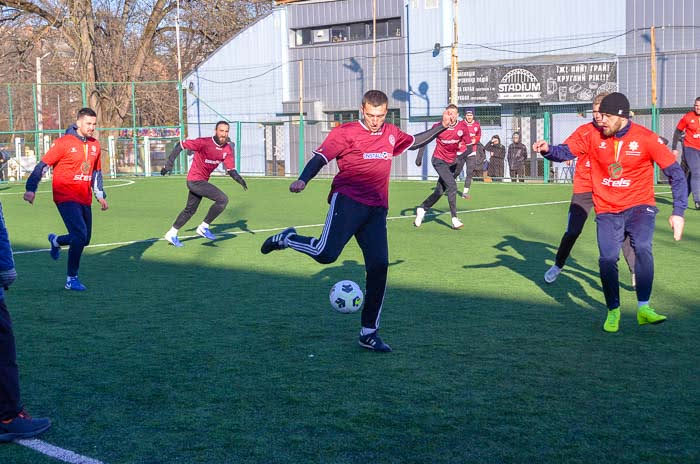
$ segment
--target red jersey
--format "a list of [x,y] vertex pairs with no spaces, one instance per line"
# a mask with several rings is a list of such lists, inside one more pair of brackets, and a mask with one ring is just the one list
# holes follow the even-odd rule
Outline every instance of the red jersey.
[[591,164],[591,177],[593,188],[593,198],[596,214],[609,213],[617,213],[639,205],[655,205],[654,192],[654,161],[662,170],[676,162],[676,158],[656,134],[640,125],[630,122],[630,126],[626,133],[619,138],[614,136],[606,137],[599,131],[590,131],[588,152]]
[[[451,164],[455,162],[458,152],[463,151],[465,146],[471,142],[466,125],[464,121],[460,121],[453,127],[449,127],[438,135],[436,139],[436,146],[432,156]],[[432,127],[442,126],[442,123],[436,123]]]
[[685,136],[683,140],[684,146],[692,148],[696,150],[700,150],[700,117],[694,111],[690,111],[682,117],[677,126],[677,129],[685,132]]
[[465,124],[468,129],[469,135],[469,140],[468,144],[473,144],[472,151],[475,152],[476,150],[476,145],[480,142],[481,134],[481,130],[480,125],[478,121],[474,120],[470,123],[465,120],[461,121]]
[[75,202],[85,205],[92,205],[92,192],[91,183],[94,170],[101,170],[101,149],[98,141],[93,138],[87,138],[85,142],[74,135],[64,135],[56,140],[42,158],[41,161],[53,168],[53,177],[52,181],[53,193],[53,198],[56,203]]
[[588,155],[588,144],[589,134],[592,130],[600,132],[600,129],[591,122],[590,123],[580,126],[563,142],[568,146],[571,152],[578,157],[575,168],[573,182],[573,194],[592,192],[590,161]]
[[379,132],[371,133],[361,121],[347,122],[333,129],[318,149],[313,153],[323,156],[328,162],[335,158],[339,169],[333,180],[329,197],[334,193],[341,193],[360,203],[370,206],[380,206],[388,209],[388,189],[393,157],[401,154],[413,144],[414,137],[405,133],[392,124],[385,123]]
[[213,171],[223,162],[226,170],[236,169],[232,150],[230,144],[218,145],[213,137],[202,137],[194,139],[188,139],[181,142],[182,149],[194,151],[194,156],[187,177],[187,181],[208,181]]

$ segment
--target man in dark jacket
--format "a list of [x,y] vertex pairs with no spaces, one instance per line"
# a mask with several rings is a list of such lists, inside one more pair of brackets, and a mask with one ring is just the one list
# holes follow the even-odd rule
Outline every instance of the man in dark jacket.
[[498,135],[494,135],[485,147],[485,151],[492,153],[488,163],[488,172],[489,176],[502,178],[504,171],[504,162],[506,150],[504,145],[501,144],[500,138]]
[[521,143],[519,132],[514,132],[512,139],[513,143],[509,144],[507,157],[510,171],[510,176],[513,182],[519,181],[524,183],[525,169],[525,162],[527,159],[527,147]]

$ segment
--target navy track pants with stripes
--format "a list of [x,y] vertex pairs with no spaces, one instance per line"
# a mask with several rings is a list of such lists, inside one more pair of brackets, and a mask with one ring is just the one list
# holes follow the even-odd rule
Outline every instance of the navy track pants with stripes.
[[361,320],[363,328],[374,329],[378,328],[386,286],[388,264],[387,209],[383,207],[369,206],[356,201],[342,194],[334,193],[331,197],[329,209],[321,236],[317,238],[298,235],[291,235],[288,240],[289,247],[295,250],[308,255],[321,264],[334,263],[349,240],[354,236],[363,253],[366,272],[365,300]]

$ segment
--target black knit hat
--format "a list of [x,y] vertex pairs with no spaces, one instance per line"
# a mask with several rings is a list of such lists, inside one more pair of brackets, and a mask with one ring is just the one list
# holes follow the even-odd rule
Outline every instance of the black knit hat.
[[625,95],[617,91],[606,96],[600,103],[599,112],[601,113],[629,118],[630,114],[630,105],[629,101]]

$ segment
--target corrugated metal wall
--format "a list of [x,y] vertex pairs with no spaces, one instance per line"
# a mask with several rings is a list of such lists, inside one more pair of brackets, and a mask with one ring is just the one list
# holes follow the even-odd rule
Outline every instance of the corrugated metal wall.
[[700,69],[700,4],[697,0],[627,0],[627,29],[633,31],[627,37],[627,54],[619,58],[620,91],[627,94],[633,107],[638,108],[651,107],[650,25],[656,26],[657,106],[663,108],[692,106],[693,99],[700,95],[700,85],[698,77]]
[[[288,98],[288,55],[286,17],[285,9],[279,8],[238,34],[198,66],[196,70],[186,76],[183,83],[184,87],[192,90],[187,92],[187,137],[207,136],[213,134],[215,122],[219,120],[259,122],[280,120],[275,114],[282,112],[282,101]],[[244,124],[242,128],[242,153],[240,169],[244,172],[265,173],[264,133],[260,124]],[[235,127],[231,127],[231,138],[235,140]]]

